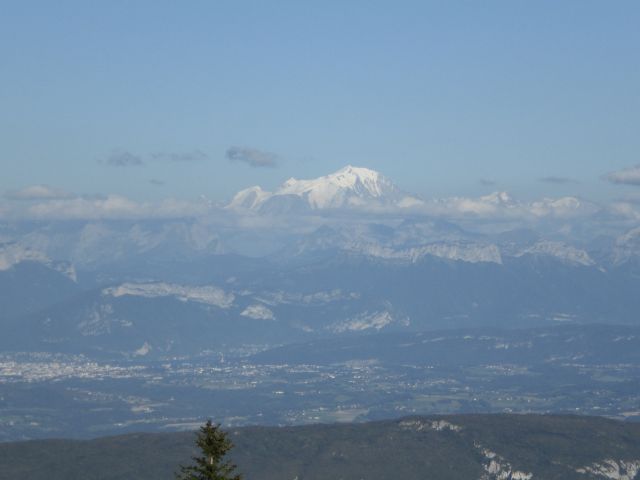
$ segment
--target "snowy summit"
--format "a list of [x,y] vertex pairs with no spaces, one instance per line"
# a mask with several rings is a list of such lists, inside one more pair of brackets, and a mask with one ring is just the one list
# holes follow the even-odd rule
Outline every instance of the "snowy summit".
[[228,207],[233,208],[247,209],[271,213],[276,213],[297,210],[340,209],[338,208],[359,207],[408,206],[421,201],[404,193],[388,179],[378,172],[367,168],[353,166],[349,165],[331,174],[314,179],[302,180],[291,178],[285,182],[274,192],[268,192],[257,186],[252,187],[241,191],[235,195]]

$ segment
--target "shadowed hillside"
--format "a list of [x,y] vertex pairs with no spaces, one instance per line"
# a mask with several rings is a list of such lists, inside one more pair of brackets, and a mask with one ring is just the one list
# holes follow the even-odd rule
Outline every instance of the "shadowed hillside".
[[[385,479],[400,478],[405,480],[431,478],[440,480],[497,479],[576,479],[605,478],[634,479],[640,468],[640,424],[626,423],[591,417],[516,415],[456,415],[450,416],[408,417],[400,420],[359,424],[318,425],[282,428],[272,427],[254,427],[230,430],[230,437],[235,444],[233,459],[248,480]],[[187,463],[194,452],[192,433],[169,433],[165,434],[136,434],[85,441],[51,440],[0,444],[0,479],[28,478],[33,480],[84,479],[170,479],[180,463]]]

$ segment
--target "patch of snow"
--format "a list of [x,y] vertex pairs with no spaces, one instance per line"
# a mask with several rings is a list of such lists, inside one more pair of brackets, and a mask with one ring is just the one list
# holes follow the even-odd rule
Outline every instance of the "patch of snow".
[[248,307],[239,315],[258,320],[275,320],[275,317],[272,311],[264,305],[260,304],[256,304],[248,306]]
[[152,349],[151,345],[149,343],[145,341],[143,345],[132,353],[135,356],[145,356],[149,354]]
[[518,257],[528,254],[533,255],[541,255],[550,256],[561,259],[567,263],[574,265],[591,266],[595,265],[595,262],[591,258],[586,251],[573,247],[562,242],[545,241],[541,241],[528,248],[514,255]]
[[628,461],[610,459],[606,459],[601,462],[594,463],[589,466],[576,469],[576,472],[587,475],[594,475],[601,478],[605,478],[615,480],[635,480],[640,470],[640,460]]
[[231,307],[235,299],[234,295],[214,286],[187,286],[160,282],[158,283],[124,283],[115,287],[110,287],[103,289],[102,294],[106,296],[118,297],[125,296],[138,296],[150,298],[170,296],[184,302],[191,301],[215,306],[226,309]]
[[617,336],[611,341],[615,342],[626,341],[631,341],[636,339],[636,336],[634,335],[630,335],[628,336]]
[[380,311],[372,313],[364,312],[352,318],[332,325],[327,328],[334,333],[342,333],[350,331],[362,331],[371,329],[380,330],[395,321],[392,316],[388,311]]
[[276,195],[284,195],[291,194],[303,197],[307,200],[311,207],[315,209],[344,207],[353,198],[360,198],[364,199],[381,198],[385,196],[396,196],[398,192],[397,188],[388,180],[377,172],[366,168],[348,166],[332,174],[311,180],[297,180],[292,178],[287,181],[277,190]]
[[533,473],[514,469],[512,465],[501,456],[477,443],[473,446],[482,454],[485,459],[483,466],[485,473],[481,476],[480,480],[529,480],[533,478]]
[[227,207],[233,209],[246,209],[253,210],[259,207],[266,200],[272,196],[272,193],[265,191],[259,186],[254,186],[249,188],[242,190],[235,195]]
[[443,431],[447,430],[448,431],[458,432],[462,430],[462,427],[451,423],[445,420],[429,420],[425,421],[417,419],[412,419],[410,420],[405,420],[400,422],[399,425],[402,429],[409,430],[422,431],[426,430]]
[[452,243],[435,243],[403,249],[394,249],[390,247],[382,246],[375,244],[368,244],[362,245],[354,244],[347,247],[347,250],[349,250],[379,258],[405,261],[411,263],[415,263],[427,256],[433,256],[446,259],[474,263],[479,263],[484,262],[502,264],[501,254],[499,248],[493,244],[474,244]]
[[550,318],[552,321],[564,323],[568,322],[572,322],[575,321],[576,315],[568,313],[554,313],[552,317]]
[[359,293],[349,292],[344,292],[338,288],[330,291],[321,291],[307,294],[279,291],[262,293],[254,298],[261,302],[273,306],[282,304],[286,304],[306,306],[316,306],[325,305],[333,302],[353,300],[360,298]]

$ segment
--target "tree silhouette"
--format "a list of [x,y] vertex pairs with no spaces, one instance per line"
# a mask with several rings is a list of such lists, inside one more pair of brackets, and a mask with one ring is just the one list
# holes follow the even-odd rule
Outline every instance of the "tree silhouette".
[[225,456],[233,446],[226,433],[221,429],[219,424],[213,424],[210,419],[200,429],[197,435],[196,444],[199,448],[201,452],[201,456],[195,456],[191,458],[196,465],[186,466],[180,466],[180,473],[176,474],[177,480],[241,480],[241,475],[233,473],[237,465],[224,461]]

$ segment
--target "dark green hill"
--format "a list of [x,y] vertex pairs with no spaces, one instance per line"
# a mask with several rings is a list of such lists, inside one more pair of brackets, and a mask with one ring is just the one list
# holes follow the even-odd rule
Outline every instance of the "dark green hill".
[[[602,418],[570,416],[502,415],[455,415],[450,416],[410,417],[399,420],[358,424],[319,425],[283,428],[269,427],[254,427],[231,430],[230,434],[235,445],[233,458],[248,480],[381,479],[429,479],[446,480],[493,479],[514,480],[539,479],[640,478],[640,424],[618,422]],[[193,452],[193,433],[168,433],[164,434],[136,434],[85,441],[49,440],[0,444],[0,479],[28,478],[32,480],[85,479],[170,479],[180,463],[185,463]],[[607,468],[608,477],[596,472]]]

